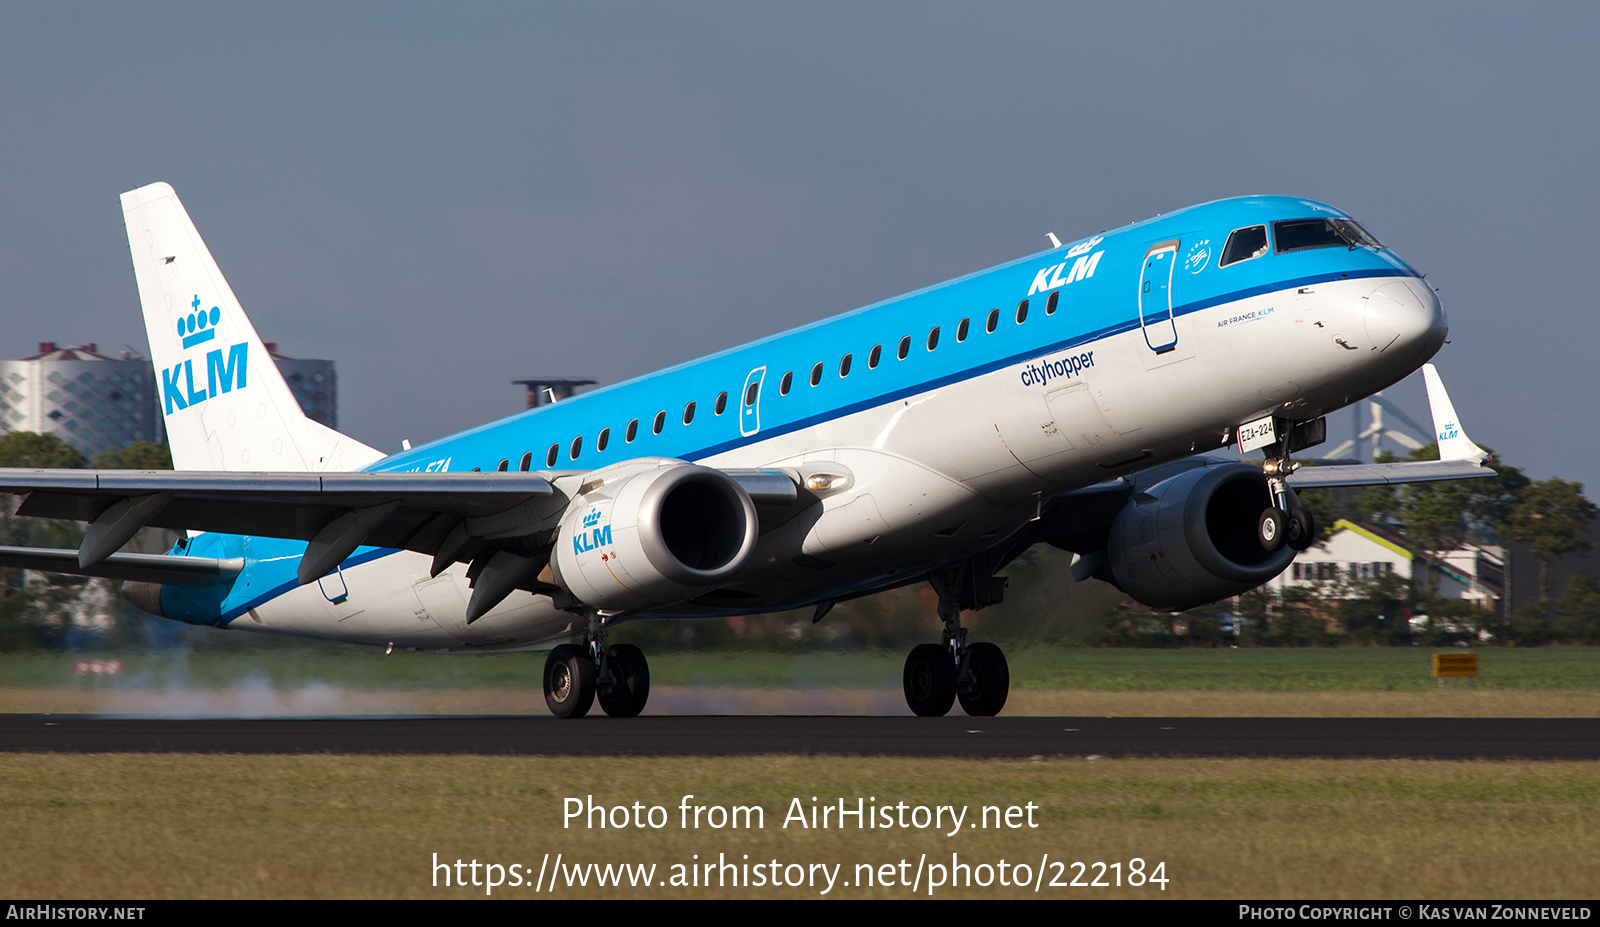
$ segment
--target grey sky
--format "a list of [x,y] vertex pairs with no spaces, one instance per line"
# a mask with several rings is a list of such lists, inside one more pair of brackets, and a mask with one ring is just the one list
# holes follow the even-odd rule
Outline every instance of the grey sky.
[[[1047,230],[1069,238],[1221,196],[1261,192],[1313,196],[1352,212],[1441,289],[1453,338],[1437,360],[1472,436],[1530,472],[1600,483],[1592,408],[1597,382],[1587,351],[1597,332],[1587,282],[1600,183],[1596,175],[1599,11],[1581,4],[919,4],[536,4],[4,5],[0,11],[0,355],[21,356],[40,340],[145,346],[116,195],[156,179],[173,183],[261,333],[291,354],[335,358],[340,372],[342,430],[389,451],[518,410],[518,374],[588,374],[609,383],[1043,248]],[[1392,391],[1420,418],[1426,414],[1419,382]]]

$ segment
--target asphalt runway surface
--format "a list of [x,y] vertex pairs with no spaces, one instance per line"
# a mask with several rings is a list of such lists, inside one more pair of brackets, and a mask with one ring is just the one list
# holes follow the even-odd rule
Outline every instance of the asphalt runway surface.
[[1432,718],[1191,718],[1015,717],[981,718],[700,716],[615,719],[600,717],[561,721],[548,717],[396,717],[180,720],[17,714],[0,716],[0,751],[78,753],[335,754],[376,755],[439,754],[587,756],[598,755],[656,756],[809,755],[1024,758],[1037,756],[1162,757],[1284,757],[1484,759],[1600,759],[1600,719]]

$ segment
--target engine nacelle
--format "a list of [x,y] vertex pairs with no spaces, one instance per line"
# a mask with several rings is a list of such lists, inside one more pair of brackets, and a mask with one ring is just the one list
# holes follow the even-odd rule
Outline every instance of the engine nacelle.
[[667,605],[694,597],[738,574],[754,550],[759,526],[753,503],[744,489],[728,475],[711,468],[681,463],[622,476],[581,497],[564,516],[554,546],[550,567],[558,584],[583,604],[604,611],[634,611]]
[[1114,518],[1107,547],[1107,565],[1116,584],[1136,600],[1152,608],[1182,610],[1234,596],[1266,583],[1288,567],[1296,553],[1286,546],[1271,552],[1264,549],[1255,536],[1258,519],[1270,500],[1266,478],[1259,467],[1232,463],[1191,469],[1136,494]]

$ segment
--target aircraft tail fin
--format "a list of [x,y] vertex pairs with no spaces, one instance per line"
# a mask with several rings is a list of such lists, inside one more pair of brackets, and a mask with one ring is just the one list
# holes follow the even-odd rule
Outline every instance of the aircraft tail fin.
[[1472,441],[1461,426],[1449,396],[1434,365],[1424,364],[1423,372],[1441,461],[1468,460],[1480,463],[1488,458],[1488,453]]
[[157,400],[162,410],[175,469],[195,471],[294,472],[356,470],[385,455],[305,416],[178,198],[169,184],[155,183],[120,195],[156,378]]

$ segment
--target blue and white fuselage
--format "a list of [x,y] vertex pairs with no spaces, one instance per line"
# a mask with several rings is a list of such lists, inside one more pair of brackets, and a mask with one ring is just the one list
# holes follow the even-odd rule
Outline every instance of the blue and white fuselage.
[[[893,586],[1007,543],[1055,496],[1229,444],[1238,426],[1270,416],[1307,422],[1380,390],[1415,371],[1442,346],[1447,325],[1436,296],[1411,267],[1330,206],[1299,198],[1256,196],[1207,203],[1109,231],[680,365],[512,416],[369,463],[364,469],[383,472],[547,471],[557,492],[539,517],[542,541],[563,551],[556,572],[586,569],[581,557],[605,557],[610,525],[563,521],[560,510],[579,507],[589,474],[678,460],[724,470],[782,471],[812,489],[774,518],[764,511],[754,551],[735,574],[700,594],[628,611],[628,617],[690,617],[796,608]],[[383,645],[443,650],[539,647],[570,638],[578,629],[570,598],[520,589],[470,625],[464,618],[471,593],[464,561],[431,576],[432,557],[408,549],[359,547],[330,574],[303,586],[296,577],[306,541],[203,532],[185,541],[181,554],[245,561],[230,584],[163,587],[162,610],[185,621]],[[169,422],[200,410],[169,408]],[[1342,229],[1346,240],[1318,240]]]

